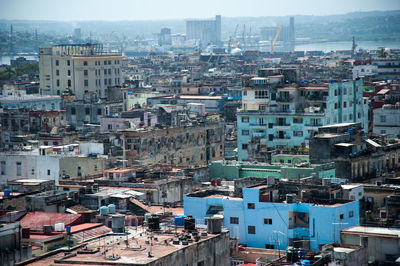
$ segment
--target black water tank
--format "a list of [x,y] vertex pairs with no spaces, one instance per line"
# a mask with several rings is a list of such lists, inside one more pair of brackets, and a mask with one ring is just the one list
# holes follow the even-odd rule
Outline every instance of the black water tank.
[[195,231],[195,218],[194,218],[191,216],[187,216],[184,220],[184,229],[190,231]]
[[152,216],[148,218],[148,228],[151,230],[159,230],[160,228],[160,221],[158,216]]

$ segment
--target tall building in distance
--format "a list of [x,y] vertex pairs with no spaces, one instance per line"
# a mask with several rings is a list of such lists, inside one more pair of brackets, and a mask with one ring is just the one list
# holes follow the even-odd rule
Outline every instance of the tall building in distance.
[[58,45],[51,47],[43,47],[39,48],[40,89],[42,94],[51,95],[61,95],[65,90],[69,90],[75,95],[78,100],[83,99],[85,95],[96,94],[99,98],[103,98],[107,97],[107,91],[109,87],[121,86],[122,82],[122,72],[121,68],[123,55],[121,54],[103,52],[101,44],[87,44],[72,44]]
[[158,44],[159,46],[170,45],[172,44],[171,31],[171,29],[169,28],[162,28],[160,31],[159,35],[158,33]]
[[81,39],[81,28],[75,28],[74,30],[73,37],[76,39]]
[[186,21],[186,35],[188,40],[199,40],[203,46],[207,46],[209,44],[213,44],[219,46],[221,43],[221,15],[217,15],[214,20],[190,20]]

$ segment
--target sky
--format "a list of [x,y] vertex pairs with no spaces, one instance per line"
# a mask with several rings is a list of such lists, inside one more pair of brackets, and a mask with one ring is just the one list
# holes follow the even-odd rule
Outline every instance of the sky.
[[204,0],[200,1],[184,0],[61,0],[0,0],[0,19],[52,20],[63,21],[102,20],[112,21],[125,20],[154,20],[200,18],[209,18],[219,14],[225,17],[249,17],[272,16],[301,15],[324,15],[341,14],[358,11],[391,10],[400,10],[400,0],[249,0],[245,1],[231,0]]

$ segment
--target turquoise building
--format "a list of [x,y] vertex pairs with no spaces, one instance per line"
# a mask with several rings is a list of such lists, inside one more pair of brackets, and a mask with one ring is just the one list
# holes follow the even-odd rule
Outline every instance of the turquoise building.
[[237,114],[237,138],[238,160],[257,160],[260,154],[264,153],[271,147],[287,148],[296,147],[304,147],[308,145],[310,138],[316,134],[320,126],[339,123],[361,122],[363,129],[368,130],[368,99],[363,97],[362,80],[336,82],[332,80],[329,84],[320,82],[307,84],[303,87],[284,87],[281,83],[271,84],[269,78],[264,78],[260,84],[260,78],[255,78],[251,86],[242,88],[242,107]]
[[316,251],[322,245],[334,242],[340,243],[340,231],[353,226],[359,225],[359,201],[331,204],[305,203],[297,202],[293,203],[265,201],[267,197],[263,197],[263,186],[251,188],[243,188],[243,198],[236,198],[215,194],[215,195],[194,193],[184,196],[184,215],[192,215],[196,220],[196,224],[203,224],[206,217],[214,216],[213,210],[222,210],[223,214],[224,226],[230,231],[231,237],[239,239],[239,243],[250,247],[276,249],[284,250],[289,246],[293,246]]

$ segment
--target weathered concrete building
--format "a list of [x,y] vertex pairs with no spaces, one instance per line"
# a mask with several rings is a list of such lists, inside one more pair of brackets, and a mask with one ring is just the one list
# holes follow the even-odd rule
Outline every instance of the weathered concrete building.
[[[58,252],[54,254],[40,257],[24,262],[25,265],[50,265],[55,262],[65,264],[84,265],[93,264],[149,266],[170,266],[183,265],[226,266],[230,265],[229,232],[224,230],[215,231],[210,233],[203,229],[193,229],[191,233],[178,227],[176,230],[172,226],[160,229],[159,222],[156,222],[152,228],[147,228],[139,227],[136,232],[132,230],[127,237],[119,238],[120,237],[112,238],[105,236],[86,242],[89,248],[95,252],[89,253],[85,251],[82,245],[75,248],[74,256],[67,255],[63,252]],[[112,251],[99,252],[106,245],[112,247]],[[176,238],[172,233],[176,232]]]
[[394,264],[399,257],[400,251],[400,229],[388,228],[370,227],[362,226],[355,226],[342,230],[340,234],[341,242],[348,245],[360,245],[364,246],[368,248],[368,260],[372,262],[376,262],[380,264],[386,263],[390,263]]
[[22,227],[20,222],[15,222],[17,223],[3,224],[0,227],[0,264],[4,266],[12,266],[21,261],[28,259],[32,256],[32,246],[22,246]]
[[125,156],[130,164],[141,163],[145,164],[162,163],[174,165],[204,165],[211,161],[223,159],[224,153],[224,122],[214,122],[210,121],[195,125],[161,129],[149,130],[144,129],[140,130],[125,130],[118,132],[125,139]]

